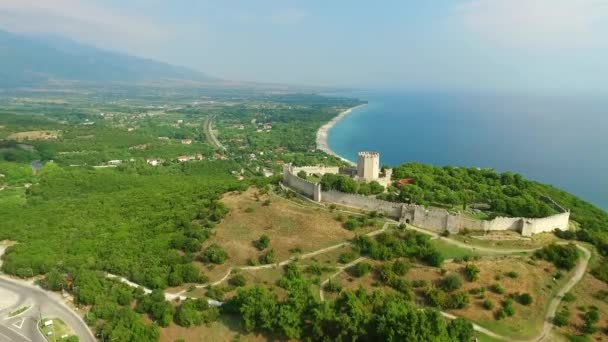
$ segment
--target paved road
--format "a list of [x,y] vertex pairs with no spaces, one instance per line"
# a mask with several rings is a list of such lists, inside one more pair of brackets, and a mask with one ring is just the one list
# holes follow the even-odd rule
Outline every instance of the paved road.
[[[72,328],[81,341],[88,342],[92,342],[96,341],[91,331],[81,317],[65,304],[62,299],[58,294],[46,291],[22,281],[10,279],[4,276],[0,276],[0,287],[5,291],[11,292],[17,295],[18,299],[16,303],[11,306],[0,311],[0,342],[8,338],[8,341],[28,341],[32,342],[44,340],[36,328],[36,322],[41,318],[59,318]],[[16,310],[23,306],[30,306],[29,310],[20,315],[15,318],[6,319],[9,312]],[[14,336],[19,335],[20,339]]]

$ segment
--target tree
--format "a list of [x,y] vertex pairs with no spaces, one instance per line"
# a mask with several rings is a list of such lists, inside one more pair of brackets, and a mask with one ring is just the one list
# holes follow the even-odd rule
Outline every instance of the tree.
[[278,311],[278,305],[276,295],[264,287],[255,284],[253,287],[245,289],[239,289],[236,296],[231,299],[226,305],[226,311],[240,314],[244,329],[249,332],[258,329],[272,331],[275,324]]
[[266,253],[260,256],[259,258],[259,262],[263,264],[271,264],[275,262],[275,253],[273,249],[271,249]]
[[357,277],[361,277],[365,275],[371,271],[372,267],[369,263],[364,262],[360,262],[355,265],[349,268],[349,273],[354,276]]
[[476,265],[472,264],[467,264],[464,269],[467,279],[468,280],[472,282],[478,280],[479,276],[480,270]]
[[515,297],[518,302],[523,305],[530,305],[533,301],[533,299],[529,293],[522,293],[524,294],[520,294]]
[[558,311],[553,319],[553,324],[554,324],[559,327],[562,327],[568,325],[570,321],[570,312],[568,308],[564,306]]
[[443,278],[440,282],[440,287],[444,290],[448,292],[450,292],[454,291],[458,289],[462,286],[462,280],[460,276],[458,274],[452,273]]
[[241,274],[237,274],[228,280],[230,281],[228,281],[230,285],[237,287],[241,287],[245,285],[246,283],[246,277]]
[[304,179],[308,178],[306,177],[308,176],[306,171],[302,170],[300,170],[297,174],[298,177]]
[[214,243],[207,248],[202,255],[202,261],[209,263],[219,264],[223,264],[226,260],[229,257],[222,247]]
[[259,250],[261,251],[265,249],[269,246],[270,242],[270,238],[266,235],[264,233],[259,239],[254,242],[255,247]]

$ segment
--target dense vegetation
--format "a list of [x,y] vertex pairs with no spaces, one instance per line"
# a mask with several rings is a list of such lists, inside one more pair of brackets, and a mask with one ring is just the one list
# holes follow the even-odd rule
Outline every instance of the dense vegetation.
[[395,200],[417,203],[425,205],[458,206],[465,209],[469,206],[479,204],[488,206],[490,211],[497,215],[520,217],[544,217],[556,212],[552,205],[543,197],[544,193],[537,187],[537,183],[524,179],[521,175],[508,172],[504,173],[499,173],[491,169],[487,169],[452,167],[435,167],[431,165],[416,163],[408,163],[396,167],[393,174],[396,179],[412,178],[413,184],[404,185],[397,194],[389,198]]
[[279,285],[287,291],[287,297],[280,300],[277,294],[265,287],[258,285],[241,290],[225,307],[225,312],[239,315],[245,331],[263,332],[290,339],[306,339],[320,341],[464,341],[472,340],[474,333],[472,325],[463,319],[459,319],[447,322],[436,310],[421,310],[412,302],[404,296],[396,294],[383,295],[378,292],[369,293],[362,289],[353,292],[343,291],[335,301],[319,302],[313,294],[310,281],[305,278],[297,265],[291,264],[285,267],[285,275],[279,281]]
[[62,168],[49,162],[37,175],[38,183],[27,189],[26,203],[10,203],[0,206],[0,239],[18,240],[18,244],[8,249],[4,258],[3,270],[7,273],[25,277],[47,273],[55,269],[70,274],[81,267],[123,275],[142,285],[152,288],[162,288],[179,285],[185,282],[203,282],[204,277],[192,262],[215,225],[228,210],[218,200],[220,193],[243,187],[229,174],[234,165],[230,162],[215,162],[177,165],[165,168],[153,168],[144,164],[132,164],[113,169]]

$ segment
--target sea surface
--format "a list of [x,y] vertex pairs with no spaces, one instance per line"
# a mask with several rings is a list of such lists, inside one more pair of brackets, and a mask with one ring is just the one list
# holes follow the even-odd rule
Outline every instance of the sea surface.
[[577,195],[608,211],[608,98],[599,96],[564,96],[480,95],[445,93],[381,92],[359,92],[343,94],[369,101],[368,105],[356,109],[332,128],[329,133],[328,143],[331,149],[347,159],[356,161],[357,152],[365,150],[381,152],[381,165],[395,165],[405,162],[421,162],[430,164],[492,168],[502,171],[512,171],[520,173],[531,179],[551,184]]

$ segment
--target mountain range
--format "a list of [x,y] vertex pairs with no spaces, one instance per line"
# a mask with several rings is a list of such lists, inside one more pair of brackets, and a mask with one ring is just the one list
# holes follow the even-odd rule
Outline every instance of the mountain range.
[[131,56],[122,53],[105,50],[79,43],[62,37],[38,35],[34,36],[17,34],[4,31],[0,31],[0,88],[7,88],[35,86],[55,81],[110,82],[126,82],[130,83],[147,82],[156,82],[164,80],[209,83],[221,82],[221,80],[191,69],[143,58]]

